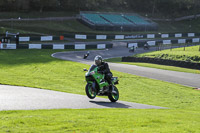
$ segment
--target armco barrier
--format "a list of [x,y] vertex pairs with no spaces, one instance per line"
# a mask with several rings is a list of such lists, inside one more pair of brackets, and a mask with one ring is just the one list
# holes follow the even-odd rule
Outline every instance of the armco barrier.
[[74,33],[68,34],[64,34],[64,37],[68,38],[79,39],[100,39],[98,38],[103,39],[114,39],[116,40],[121,39],[119,40],[128,39],[151,39],[158,38],[162,39],[167,38],[174,38],[191,37],[198,37],[200,34],[200,33],[196,33],[193,32],[189,33],[162,33],[164,34],[160,33],[154,34],[155,33],[145,34],[132,34],[122,35],[124,34],[116,35],[103,35],[87,34],[89,35],[85,34],[72,34]]
[[[101,40],[109,39],[116,40],[133,39],[153,39],[157,38],[157,39],[178,38],[199,38],[200,34],[200,33],[191,32],[187,33],[155,33],[137,34],[122,34],[118,35],[116,34],[100,35],[96,34],[78,33],[69,33],[65,34],[58,36],[42,36],[30,34],[23,35],[25,34],[20,34],[19,39],[20,42],[38,41],[49,41],[62,40],[65,38],[80,39],[103,39]],[[11,41],[15,42],[16,38],[15,37],[11,37]],[[6,35],[4,34],[0,34],[0,39]],[[61,36],[63,37],[61,40],[60,38]]]
[[18,44],[20,45],[13,44],[6,44],[2,43],[0,46],[0,49],[101,49],[112,48],[113,46],[113,44],[81,44],[83,43],[79,44]]
[[180,39],[166,40],[168,39],[164,40],[141,40],[137,41],[139,40],[130,41],[127,43],[127,47],[130,47],[134,44],[138,46],[139,47],[143,47],[145,43],[146,45],[146,43],[150,45],[150,46],[154,46],[157,45],[157,46],[161,44],[183,44],[194,43],[198,43],[200,42],[200,38],[189,38],[185,39]]
[[[38,41],[51,41],[60,40],[60,36],[65,37],[62,40],[65,38],[80,39],[100,39],[104,40],[109,39],[116,40],[133,39],[152,39],[156,38],[158,39],[177,38],[181,38],[185,37],[185,38],[189,37],[192,38],[199,37],[200,33],[194,33],[190,32],[192,33],[166,33],[160,34],[162,33],[153,34],[155,33],[143,34],[127,34],[123,35],[123,34],[118,35],[114,34],[103,35],[89,34],[85,34],[77,33],[79,34],[74,33],[62,34],[64,35],[56,36],[46,36],[24,35],[20,35],[19,40],[21,42]],[[13,37],[10,38],[12,39],[10,40],[15,41],[15,38]],[[1,36],[6,36],[4,35],[0,35]]]
[[165,65],[174,66],[181,67],[185,68],[196,69],[200,70],[200,63],[196,63],[184,61],[180,61],[170,60],[155,58],[143,57],[122,57],[122,62],[140,62],[149,63],[158,64]]

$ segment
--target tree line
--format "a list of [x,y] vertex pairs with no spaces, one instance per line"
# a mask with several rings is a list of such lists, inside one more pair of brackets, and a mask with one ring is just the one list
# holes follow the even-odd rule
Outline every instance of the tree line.
[[147,13],[153,15],[159,13],[173,17],[178,16],[182,15],[180,14],[187,15],[196,14],[200,13],[200,0],[0,0],[0,11],[13,12],[13,11],[18,12],[27,12],[36,11],[40,12],[49,11],[69,11],[73,12],[84,11],[121,11],[134,12]]

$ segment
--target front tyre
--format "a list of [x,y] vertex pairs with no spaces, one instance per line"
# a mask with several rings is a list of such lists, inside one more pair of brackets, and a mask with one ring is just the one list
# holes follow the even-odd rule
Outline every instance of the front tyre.
[[92,87],[92,84],[90,83],[88,83],[85,88],[86,94],[90,99],[94,99],[95,98],[97,93],[96,94],[96,89]]
[[119,92],[117,88],[118,87],[113,86],[115,91],[116,91],[116,94],[113,94],[111,91],[108,95],[108,97],[111,102],[116,102],[119,98]]

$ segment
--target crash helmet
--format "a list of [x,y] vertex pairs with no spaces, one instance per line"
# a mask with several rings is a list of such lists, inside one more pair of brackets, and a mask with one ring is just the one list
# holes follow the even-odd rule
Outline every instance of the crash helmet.
[[94,61],[97,66],[101,65],[102,61],[102,57],[99,55],[97,55],[94,59]]

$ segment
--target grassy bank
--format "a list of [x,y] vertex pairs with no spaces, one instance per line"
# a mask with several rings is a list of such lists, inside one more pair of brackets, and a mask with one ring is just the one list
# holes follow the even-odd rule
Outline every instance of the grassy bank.
[[[142,132],[191,132],[195,132],[199,131],[200,120],[198,119],[200,108],[199,101],[200,103],[199,91],[195,90],[192,88],[179,85],[132,75],[119,72],[113,70],[114,76],[118,76],[120,81],[118,86],[120,94],[120,100],[160,106],[170,108],[163,110],[157,110],[151,109],[147,110],[127,109],[87,109],[73,110],[69,109],[63,110],[49,110],[27,111],[0,111],[0,132]],[[81,69],[90,67],[88,65],[55,59],[50,56],[53,53],[61,50],[0,50],[0,83],[5,84],[25,86],[34,87],[78,94],[86,95],[85,94],[84,88],[86,84],[84,77],[85,73]]]
[[163,59],[178,60],[185,61],[196,62],[200,62],[200,46],[198,46],[200,45],[196,46],[177,48],[171,50],[167,49],[169,50],[164,50],[160,51],[152,52],[141,54],[136,55],[136,57],[143,57],[158,58]]
[[63,21],[18,21],[14,22],[10,21],[11,22],[0,22],[1,27],[0,29],[0,33],[5,33],[5,31],[15,32],[20,31],[21,34],[43,34],[56,35],[60,35],[65,34],[69,32],[75,32],[80,31],[78,32],[88,31],[92,31],[89,28],[79,23],[78,21],[74,20],[67,20]]
[[171,22],[163,22],[157,21],[159,28],[157,31],[149,31],[131,32],[111,31],[99,31],[93,30],[82,24],[78,21],[74,19],[75,20],[52,21],[54,20],[42,21],[12,21],[12,18],[36,18],[57,17],[62,17],[75,16],[79,13],[71,12],[44,12],[42,13],[32,12],[30,13],[0,13],[0,19],[11,19],[10,21],[4,22],[0,22],[1,27],[0,28],[0,33],[4,33],[7,31],[14,32],[18,32],[26,34],[40,34],[59,35],[71,32],[81,33],[104,34],[130,34],[151,33],[161,33],[182,32],[198,32],[200,19],[190,20],[191,21]]

